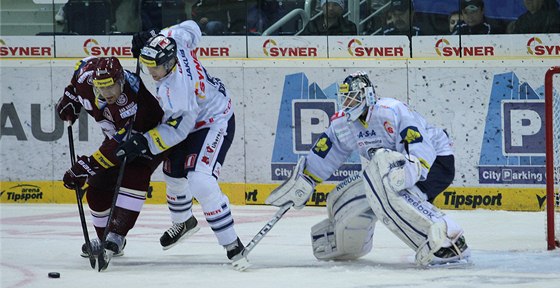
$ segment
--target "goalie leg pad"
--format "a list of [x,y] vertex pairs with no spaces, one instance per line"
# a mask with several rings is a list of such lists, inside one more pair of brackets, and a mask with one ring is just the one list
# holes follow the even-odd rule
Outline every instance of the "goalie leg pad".
[[353,260],[363,256],[370,252],[372,248],[374,230],[377,219],[370,207],[363,188],[361,175],[349,177],[340,183],[334,190],[330,192],[327,201],[327,206],[329,218],[322,221],[312,227],[311,233],[313,252],[316,258],[320,260]]
[[[387,171],[380,168],[375,156],[364,171],[364,181],[367,196],[373,211],[383,222],[387,227],[410,247],[417,252],[416,257],[416,263],[423,266],[429,265],[438,259],[438,252],[460,242],[462,231],[461,227],[427,201],[425,196],[415,187],[397,192],[388,181]],[[463,252],[467,257],[470,252],[465,245],[461,248],[456,249],[459,258]],[[383,166],[392,166],[392,164],[382,160]],[[399,161],[395,154],[394,160]]]
[[373,244],[373,236],[376,219],[373,213],[365,213],[362,215],[349,219],[344,223],[334,223],[329,219],[325,219],[312,227],[311,234],[313,253],[318,260],[355,260],[367,254],[371,251]]
[[[417,259],[422,259],[422,262],[428,261],[429,255],[441,248],[446,238],[446,225],[443,219],[444,214],[435,207],[426,201],[424,197],[420,198],[414,189],[409,190],[395,191],[394,186],[389,184],[387,178],[388,170],[379,166],[378,159],[383,167],[398,166],[398,163],[391,164],[386,161],[389,157],[382,158],[376,153],[364,171],[364,182],[367,196],[373,211],[391,231],[410,247],[419,254]],[[394,160],[398,162],[403,160],[397,154],[401,154],[394,151],[395,155]],[[386,156],[387,152],[382,155]]]

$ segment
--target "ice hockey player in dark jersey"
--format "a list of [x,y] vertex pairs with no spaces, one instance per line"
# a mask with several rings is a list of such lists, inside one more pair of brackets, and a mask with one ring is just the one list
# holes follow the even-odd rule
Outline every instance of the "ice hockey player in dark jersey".
[[[126,165],[122,181],[110,223],[105,248],[101,246],[101,242],[110,212],[119,169],[122,164],[114,153],[130,128],[135,133],[145,132],[159,124],[163,115],[158,102],[146,88],[138,75],[123,69],[118,59],[114,57],[87,57],[78,62],[70,82],[56,106],[57,113],[62,120],[74,122],[83,108],[97,123],[106,137],[97,150],[88,156],[79,156],[75,164],[64,174],[63,181],[66,188],[71,189],[78,187],[85,189],[87,200],[93,220],[93,225],[99,239],[92,239],[92,253],[98,255],[104,248],[108,256],[107,265],[113,255],[120,256],[126,243],[125,236],[134,225],[145,201],[151,175],[161,162],[165,154],[161,154],[156,157],[147,156],[137,158]],[[82,248],[82,256],[89,257],[85,244]],[[108,267],[101,267],[103,271]]]

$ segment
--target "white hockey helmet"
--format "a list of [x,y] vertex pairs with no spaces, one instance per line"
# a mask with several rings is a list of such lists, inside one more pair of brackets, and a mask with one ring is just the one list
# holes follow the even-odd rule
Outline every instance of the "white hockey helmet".
[[164,67],[165,71],[168,73],[173,69],[176,63],[177,44],[173,38],[168,37],[161,35],[157,35],[150,38],[146,43],[146,45],[142,48],[139,60],[143,67],[155,67],[160,66]]
[[348,76],[338,88],[338,101],[342,110],[347,116],[347,121],[354,121],[358,119],[368,108],[376,103],[375,91],[371,82],[368,77],[367,73],[359,71]]

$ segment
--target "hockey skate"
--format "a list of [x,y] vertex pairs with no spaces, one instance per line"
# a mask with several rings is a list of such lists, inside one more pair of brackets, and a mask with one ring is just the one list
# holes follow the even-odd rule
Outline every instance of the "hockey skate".
[[466,243],[464,236],[460,236],[451,247],[444,247],[440,249],[434,253],[434,257],[428,265],[429,268],[445,268],[467,266],[472,264],[470,257],[471,253],[470,249]]
[[227,257],[232,261],[232,265],[235,270],[239,271],[243,271],[252,265],[248,261],[248,260],[245,254],[244,256],[245,248],[242,243],[238,237],[233,243],[224,246],[227,252]]
[[[92,254],[96,257],[98,256],[101,251],[101,242],[100,240],[96,238],[97,239],[93,239],[90,241],[92,250]],[[87,250],[87,249],[85,242],[82,246],[82,252],[80,256],[85,258],[89,258],[89,254]],[[123,249],[118,253],[113,255],[113,257],[119,257],[124,255],[124,249],[126,245],[126,239],[124,239]]]
[[125,237],[117,234],[111,231],[107,236],[104,249],[101,250],[98,256],[98,264],[99,262],[98,271],[100,272],[106,270],[112,257],[116,254],[122,253],[124,246],[125,241]]
[[180,223],[173,223],[172,227],[167,230],[160,238],[160,243],[163,250],[167,250],[179,243],[182,240],[187,238],[197,232],[200,228],[196,219],[194,216],[192,216],[184,222]]

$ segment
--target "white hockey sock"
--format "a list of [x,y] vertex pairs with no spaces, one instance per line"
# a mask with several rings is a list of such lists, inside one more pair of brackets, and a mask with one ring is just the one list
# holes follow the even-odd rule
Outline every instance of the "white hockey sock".
[[232,243],[237,240],[237,235],[234,229],[234,221],[230,210],[228,197],[222,193],[216,180],[213,176],[196,171],[194,171],[189,173],[188,177],[189,187],[201,206],[208,224],[215,234],[220,245],[224,246]]
[[165,175],[167,204],[170,212],[170,216],[173,223],[180,223],[184,222],[188,219],[193,215],[192,210],[192,205],[193,197],[188,187],[188,180],[185,178],[173,178]]

